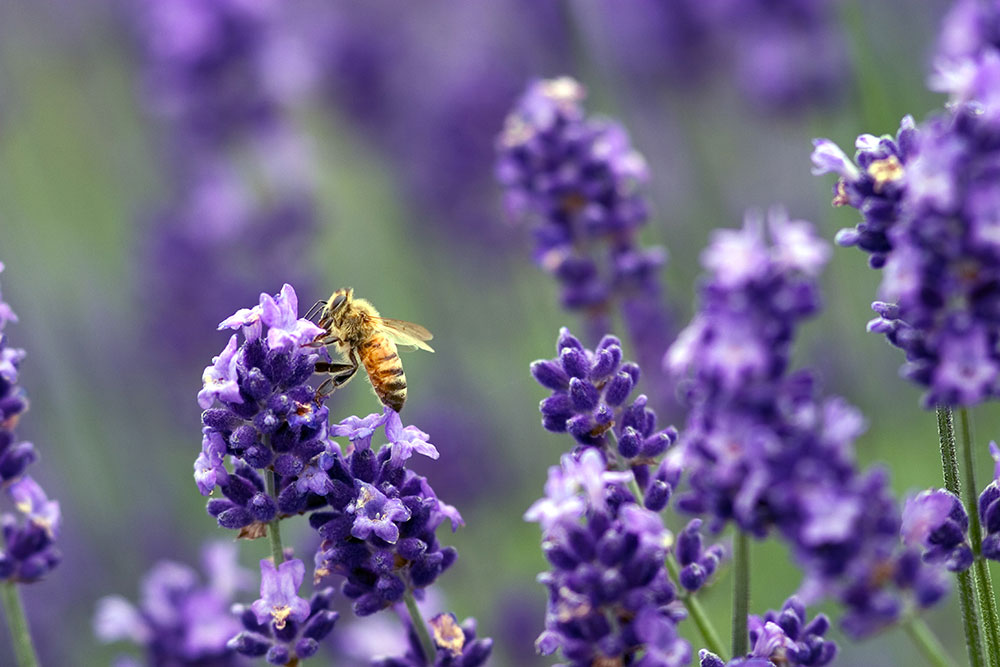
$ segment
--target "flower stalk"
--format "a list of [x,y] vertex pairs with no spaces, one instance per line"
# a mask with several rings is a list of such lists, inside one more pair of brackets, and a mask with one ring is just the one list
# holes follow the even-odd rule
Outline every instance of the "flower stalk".
[[988,660],[991,667],[1000,667],[1000,625],[990,575],[986,561],[981,555],[982,538],[980,522],[977,505],[977,488],[972,451],[973,438],[971,421],[967,408],[959,408],[959,414],[962,430],[962,455],[964,486],[964,500],[970,521],[969,531],[975,560],[972,571],[983,617],[983,626]]
[[[968,654],[971,667],[984,667],[988,664],[984,652],[978,617],[974,582],[971,572],[967,570],[957,574],[962,619]],[[946,489],[961,498],[961,490],[952,411],[950,407],[938,406],[937,411],[938,430],[944,482]],[[974,505],[972,515],[977,514]]]
[[923,620],[919,617],[913,616],[903,623],[903,627],[929,663],[935,667],[955,667],[955,663],[947,654],[939,640]]
[[0,593],[18,667],[37,667],[39,663],[35,652],[19,590],[16,583],[12,581],[7,581],[0,585]]
[[436,653],[435,645],[428,631],[427,626],[422,617],[416,603],[412,590],[407,589],[404,598],[405,604],[410,617],[413,628],[419,640],[421,649],[424,655],[425,660],[428,665],[433,664]]
[[[280,516],[276,515],[268,524],[268,537],[272,558],[275,566],[280,565],[284,559],[283,547],[280,532]],[[275,474],[272,469],[265,470],[265,482],[267,494],[277,501]]]
[[734,579],[733,602],[732,637],[732,648],[734,657],[746,655],[749,651],[748,617],[749,611],[750,583],[749,548],[749,537],[745,531],[737,530],[734,542]]
[[[695,595],[684,594],[680,597],[700,633],[706,648],[717,655],[726,655],[722,641],[718,633],[700,602]],[[666,560],[666,565],[668,572],[673,580],[679,580],[679,570],[678,565],[673,555],[669,554]]]

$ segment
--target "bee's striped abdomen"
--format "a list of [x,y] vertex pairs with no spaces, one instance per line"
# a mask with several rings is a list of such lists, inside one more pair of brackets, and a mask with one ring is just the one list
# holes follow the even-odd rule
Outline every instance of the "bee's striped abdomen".
[[381,402],[397,412],[401,411],[406,398],[406,380],[401,361],[398,355],[394,342],[385,335],[375,334],[362,344],[358,349],[360,359],[366,369],[375,392]]

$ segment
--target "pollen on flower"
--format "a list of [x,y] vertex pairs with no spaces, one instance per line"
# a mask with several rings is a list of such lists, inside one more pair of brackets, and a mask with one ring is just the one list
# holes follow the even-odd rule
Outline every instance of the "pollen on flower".
[[277,606],[273,606],[271,610],[271,615],[276,629],[283,629],[291,612],[291,608],[287,605],[279,605]]
[[873,161],[868,167],[867,172],[875,181],[874,188],[875,192],[880,192],[882,188],[888,183],[898,181],[904,177],[904,167],[895,155],[890,155],[883,159]]
[[430,620],[435,642],[437,646],[446,650],[457,656],[462,654],[465,642],[465,636],[454,615],[448,613],[444,613],[436,616]]

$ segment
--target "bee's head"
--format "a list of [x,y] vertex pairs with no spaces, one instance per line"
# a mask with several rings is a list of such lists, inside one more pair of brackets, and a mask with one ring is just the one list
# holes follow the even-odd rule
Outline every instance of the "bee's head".
[[325,318],[337,320],[353,299],[353,288],[344,288],[336,291],[331,295],[326,305],[325,312]]

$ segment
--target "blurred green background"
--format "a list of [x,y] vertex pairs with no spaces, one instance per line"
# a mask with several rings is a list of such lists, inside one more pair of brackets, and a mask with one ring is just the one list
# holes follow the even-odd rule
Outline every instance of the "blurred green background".
[[[12,345],[28,349],[21,377],[33,404],[18,430],[42,453],[33,473],[62,505],[64,562],[47,580],[23,590],[45,665],[106,665],[123,647],[100,646],[91,636],[90,621],[97,598],[115,592],[134,600],[141,575],[160,557],[195,563],[201,542],[232,537],[207,516],[192,479],[192,463],[199,450],[199,410],[194,398],[210,354],[171,376],[161,371],[169,352],[145,319],[164,295],[143,290],[145,215],[171,192],[160,152],[162,124],[143,104],[138,62],[119,6],[0,0],[0,255],[4,298],[21,317],[6,329]],[[298,106],[291,120],[308,140],[320,222],[300,262],[317,276],[312,292],[299,291],[303,307],[348,284],[388,316],[421,322],[434,332],[437,353],[404,356],[411,389],[404,421],[428,429],[443,458],[421,468],[446,501],[459,505],[468,526],[440,539],[459,548],[460,560],[439,582],[451,610],[478,619],[482,634],[498,638],[494,665],[531,664],[531,645],[541,628],[545,595],[533,576],[544,569],[537,526],[521,522],[522,512],[541,494],[546,472],[571,442],[541,430],[536,404],[546,393],[527,374],[529,361],[552,355],[558,327],[578,322],[558,308],[556,284],[531,263],[529,235],[502,220],[498,187],[480,198],[487,242],[457,234],[415,203],[400,183],[399,164],[334,103],[311,99]],[[793,115],[762,114],[747,107],[725,81],[652,92],[614,71],[592,42],[601,19],[583,2],[564,15],[577,39],[575,60],[560,71],[540,62],[533,75],[574,74],[592,91],[589,109],[618,116],[649,161],[654,183],[645,190],[656,212],[642,239],[670,249],[665,286],[680,325],[693,312],[699,253],[714,228],[739,225],[744,209],[784,202],[793,216],[816,221],[826,238],[855,221],[856,212],[830,208],[830,180],[809,175],[810,138],[823,135],[849,147],[859,132],[892,133],[906,112],[921,119],[944,102],[923,85],[944,1],[841,2],[841,19],[851,46],[851,83],[835,107]],[[826,388],[859,406],[870,420],[869,431],[857,444],[860,463],[886,462],[898,494],[941,484],[934,416],[918,408],[918,390],[896,377],[901,355],[864,330],[879,278],[859,252],[837,249],[824,278],[826,308],[797,343],[797,360],[822,369]],[[752,610],[778,607],[800,582],[781,544],[753,544]],[[895,629],[860,645],[843,644],[839,665],[923,664],[902,633]],[[1000,435],[1000,411],[993,403],[974,410],[981,485],[993,472],[985,443]],[[955,596],[928,615],[955,658],[964,656]],[[329,402],[334,419],[379,408],[364,381],[357,381]],[[719,628],[729,627],[729,577],[727,572],[702,596]],[[450,32],[432,38],[449,60],[463,57],[461,36]],[[303,519],[286,539],[307,559],[314,544]],[[465,423],[450,440],[437,438],[430,423]],[[263,275],[250,292],[277,292],[283,277]],[[267,553],[264,543],[240,544],[248,566]],[[208,349],[221,349],[228,336],[206,328]],[[498,125],[475,128],[488,143],[499,130]],[[478,29],[514,30],[517,13],[506,25],[490,23]],[[253,301],[220,307],[217,320]],[[12,664],[6,643],[0,641],[0,664]],[[699,639],[687,623],[683,631],[697,650]],[[439,489],[453,486],[462,492],[455,499]],[[164,317],[186,318],[183,308]]]

